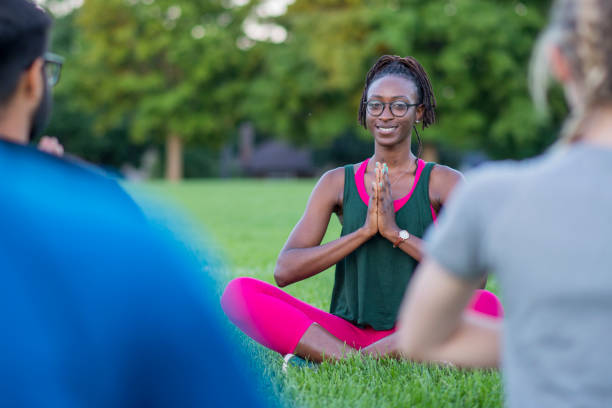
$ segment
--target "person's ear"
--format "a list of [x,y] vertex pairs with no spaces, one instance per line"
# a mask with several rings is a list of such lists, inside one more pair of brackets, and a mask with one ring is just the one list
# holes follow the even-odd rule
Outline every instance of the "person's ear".
[[550,61],[550,65],[552,74],[560,83],[565,84],[573,80],[573,74],[570,62],[568,60],[559,47],[553,45],[550,49],[549,55]]
[[415,119],[416,123],[420,123],[423,121],[423,117],[425,112],[425,105],[423,104],[421,104],[416,107],[416,115]]
[[566,99],[570,107],[573,109],[577,108],[583,104],[583,96],[578,82],[569,60],[562,50],[557,46],[552,46],[549,53],[550,62],[549,62],[551,73],[559,83],[563,85]]
[[33,108],[38,107],[43,96],[46,85],[46,79],[43,73],[44,63],[44,59],[39,56],[32,64],[22,75],[21,84],[22,96]]

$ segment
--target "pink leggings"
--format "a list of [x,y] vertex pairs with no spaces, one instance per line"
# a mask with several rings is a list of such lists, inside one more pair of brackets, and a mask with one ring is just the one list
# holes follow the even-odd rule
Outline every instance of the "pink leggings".
[[[360,328],[341,318],[316,308],[291,296],[282,290],[265,282],[247,277],[241,277],[231,281],[226,288],[221,299],[222,308],[231,321],[247,335],[264,346],[282,354],[292,353],[307,329],[316,322],[349,346],[358,349],[363,348],[393,333],[395,329],[377,331],[370,327]],[[496,317],[502,316],[503,310],[498,298],[492,293],[484,290],[476,290],[468,309],[474,311]]]

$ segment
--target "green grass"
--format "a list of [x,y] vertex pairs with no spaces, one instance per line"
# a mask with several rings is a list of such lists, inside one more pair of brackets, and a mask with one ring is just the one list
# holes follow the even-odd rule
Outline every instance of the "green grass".
[[[270,401],[279,401],[284,406],[317,407],[501,407],[503,396],[499,373],[489,371],[466,371],[393,360],[353,359],[333,365],[323,363],[317,371],[290,369],[288,374],[281,373],[281,357],[250,340],[236,329],[235,334],[239,342],[253,358],[253,369],[265,379],[262,389]],[[197,223],[195,229],[209,236],[208,247],[226,261],[227,268],[216,277],[223,286],[232,277],[250,276],[273,283],[273,269],[277,255],[295,223],[299,220],[315,182],[311,180],[302,181],[212,180],[208,181],[188,181],[177,185],[154,183],[148,186],[154,192],[186,210],[189,217]],[[328,310],[333,282],[332,269],[286,288],[287,292],[317,307]],[[336,239],[340,232],[340,223],[333,217],[324,241]],[[495,281],[488,286],[496,292]]]

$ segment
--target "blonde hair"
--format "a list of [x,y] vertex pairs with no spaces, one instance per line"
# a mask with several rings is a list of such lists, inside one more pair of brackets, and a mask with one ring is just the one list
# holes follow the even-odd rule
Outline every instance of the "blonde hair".
[[530,72],[530,89],[536,106],[543,111],[547,110],[547,93],[550,76],[549,53],[551,46],[557,46],[569,62],[574,76],[581,88],[583,99],[580,106],[575,106],[565,124],[560,140],[562,144],[572,143],[580,138],[581,130],[591,111],[598,106],[612,103],[612,0],[557,0],[554,4],[549,25],[540,36],[533,53]]

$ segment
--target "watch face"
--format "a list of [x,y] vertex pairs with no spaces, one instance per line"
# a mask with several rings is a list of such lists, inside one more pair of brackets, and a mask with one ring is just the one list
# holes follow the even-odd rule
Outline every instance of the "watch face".
[[409,233],[405,230],[401,230],[399,233],[399,237],[404,240],[409,238]]

